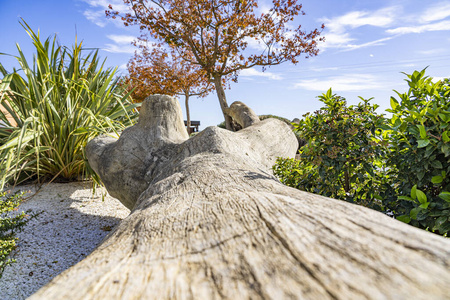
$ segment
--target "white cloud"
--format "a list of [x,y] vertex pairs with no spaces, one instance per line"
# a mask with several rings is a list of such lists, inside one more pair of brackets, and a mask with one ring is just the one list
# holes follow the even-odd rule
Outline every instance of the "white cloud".
[[396,16],[400,9],[396,6],[384,8],[372,12],[364,11],[353,11],[338,17],[331,18],[323,18],[319,20],[325,24],[326,32],[324,33],[325,39],[325,43],[320,46],[321,49],[332,48],[346,48],[350,50],[368,46],[378,45],[380,44],[380,40],[359,45],[350,45],[349,43],[357,40],[350,35],[350,30],[364,26],[381,27],[386,27],[394,23],[396,19]]
[[272,7],[270,4],[271,3],[264,3],[264,1],[261,1],[258,5],[257,12],[260,14],[265,14],[269,13],[269,12]]
[[311,71],[317,72],[334,71],[338,71],[339,69],[339,67],[316,67],[308,69]]
[[350,37],[350,33],[339,33],[341,34],[333,33],[326,33],[323,35],[325,38],[325,43],[321,43],[319,47],[321,48],[319,49],[334,48],[339,48],[344,47],[350,42],[354,41],[355,39]]
[[114,20],[106,18],[105,11],[109,9],[108,6],[111,4],[114,10],[124,13],[130,11],[130,8],[124,4],[122,0],[81,0],[86,3],[90,6],[90,9],[86,9],[83,14],[88,20],[92,22],[98,26],[103,27],[109,22],[115,23],[118,27],[123,26],[123,22],[118,19]]
[[121,64],[118,68],[119,71],[123,71],[126,70],[124,71],[129,70],[127,68],[127,64]]
[[134,52],[138,49],[130,43],[136,39],[134,36],[126,35],[107,35],[107,39],[108,38],[114,42],[114,44],[106,44],[103,50],[113,53],[121,53],[134,54]]
[[266,50],[267,46],[259,39],[251,38],[245,38],[245,42],[247,42],[248,47],[249,47],[256,50],[262,51]]
[[254,69],[243,69],[239,74],[240,76],[247,77],[254,77],[256,76],[261,77],[265,77],[274,80],[281,80],[282,78],[280,75],[269,72],[261,72]]
[[107,39],[108,38],[112,40],[117,44],[131,44],[136,38],[135,36],[125,35],[107,35]]
[[432,81],[435,82],[446,79],[446,78],[450,78],[450,76],[446,76],[448,77],[432,77]]
[[82,1],[88,4],[92,7],[101,8],[105,10],[109,8],[107,7],[111,4],[114,10],[122,11],[126,11],[129,10],[128,6],[124,4],[125,3],[121,0],[84,0]]
[[106,44],[104,48],[101,49],[112,53],[121,53],[134,54],[134,53],[136,50],[136,48],[131,45],[127,46],[123,45],[110,44]]
[[450,30],[450,20],[446,20],[440,22],[429,24],[417,26],[410,26],[400,27],[392,29],[386,30],[387,33],[392,34],[398,34],[400,35],[412,33],[421,33],[431,31],[446,31]]
[[395,37],[386,37],[388,38],[384,38],[369,42],[361,44],[355,44],[357,45],[352,44],[348,44],[343,47],[346,48],[347,51],[353,50],[374,46],[384,45],[386,41],[393,39]]
[[447,2],[444,2],[438,3],[427,9],[425,11],[421,16],[418,21],[422,23],[427,23],[431,22],[445,19],[450,16],[450,4],[447,0]]
[[[404,14],[402,6],[392,6],[373,11],[352,11],[340,16],[329,18],[322,18],[320,21],[324,22],[326,29],[324,34],[326,42],[318,47],[322,50],[329,48],[338,48],[347,51],[374,46],[382,45],[388,41],[402,35],[414,33],[420,33],[434,31],[450,31],[450,5],[449,1],[443,1],[430,5],[422,10],[419,14]],[[379,31],[378,39],[369,42],[359,43],[354,30],[363,26],[368,26],[376,28],[385,28],[385,31]],[[370,36],[374,36],[372,32]]]
[[83,12],[83,14],[87,19],[95,24],[100,27],[103,27],[107,24],[106,19],[104,15],[104,12],[100,11],[87,10]]
[[435,55],[440,54],[446,52],[446,49],[442,48],[436,48],[438,49],[433,49],[418,51],[419,54],[426,55]]
[[385,27],[391,24],[395,21],[396,12],[398,11],[398,7],[388,7],[373,12],[363,11],[356,11],[350,12],[342,16],[336,17],[331,19],[325,18],[321,20],[330,31],[334,33],[343,33],[349,28],[356,28],[367,25],[371,26],[380,27]]
[[414,15],[406,16],[405,19],[408,20],[407,25],[399,27],[386,30],[386,33],[390,34],[394,34],[401,35],[413,33],[420,33],[434,31],[450,31],[450,20],[448,19],[450,16],[450,5],[449,1],[441,2],[431,5],[418,15]]
[[378,89],[384,87],[381,83],[378,78],[372,75],[360,74],[351,74],[347,75],[332,77],[322,80],[316,79],[306,80],[302,80],[293,86],[296,88],[300,88],[308,90],[317,91],[325,91],[332,87],[333,91],[337,91],[341,92],[346,91],[358,91]]

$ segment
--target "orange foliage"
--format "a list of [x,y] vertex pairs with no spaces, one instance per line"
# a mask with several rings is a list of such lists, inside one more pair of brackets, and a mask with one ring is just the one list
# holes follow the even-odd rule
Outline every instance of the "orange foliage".
[[148,95],[157,94],[195,96],[205,96],[211,91],[212,86],[206,78],[205,71],[197,66],[187,63],[179,57],[177,57],[175,52],[169,53],[160,47],[156,47],[150,50],[146,47],[142,47],[142,53],[136,53],[127,65],[129,76],[124,80],[129,89],[134,89],[132,96],[135,102],[142,102]]
[[[107,16],[114,18],[120,17],[126,26],[135,25],[140,27],[142,34],[140,39],[146,41],[153,39],[171,46],[183,60],[201,68],[209,79],[214,82],[216,90],[222,110],[228,107],[223,89],[223,76],[231,76],[235,81],[240,70],[260,66],[265,67],[286,62],[298,63],[298,57],[303,54],[307,57],[318,55],[317,41],[324,41],[320,36],[321,31],[317,29],[307,32],[303,31],[300,26],[295,28],[289,25],[297,15],[303,15],[302,6],[295,0],[273,0],[271,8],[266,12],[258,13],[258,0],[123,0],[131,8],[132,13],[121,15],[110,6],[110,10],[106,11]],[[247,48],[251,40],[259,42],[261,49],[257,50]],[[228,128],[229,121],[224,113]]]

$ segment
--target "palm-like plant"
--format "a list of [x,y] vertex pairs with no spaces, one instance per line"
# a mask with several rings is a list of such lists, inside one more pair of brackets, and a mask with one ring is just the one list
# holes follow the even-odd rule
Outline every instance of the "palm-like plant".
[[0,129],[0,154],[1,190],[7,182],[19,183],[35,176],[38,180],[59,177],[69,180],[92,177],[96,179],[95,173],[89,168],[84,151],[86,143],[98,134],[110,134],[118,136],[118,132],[133,124],[137,114],[136,105],[127,100],[129,96],[118,84],[118,79],[115,75],[116,69],[104,69],[104,60],[101,64],[96,50],[83,57],[82,43],[77,43],[70,49],[57,44],[56,36],[52,39],[48,37],[42,44],[39,33],[35,34],[23,20],[21,23],[31,38],[36,49],[32,66],[28,63],[19,45],[17,47],[19,55],[15,56],[20,66],[20,70],[8,73],[0,62],[0,71],[4,76],[0,86],[0,103],[15,121],[16,127],[7,117],[7,112],[0,112],[0,121],[4,124]]

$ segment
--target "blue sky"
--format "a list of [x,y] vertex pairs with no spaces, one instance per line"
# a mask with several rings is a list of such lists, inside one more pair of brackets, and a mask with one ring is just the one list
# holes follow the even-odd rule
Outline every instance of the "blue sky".
[[[365,98],[375,97],[372,102],[380,105],[379,112],[383,112],[389,105],[390,96],[395,96],[394,89],[403,92],[407,89],[402,72],[408,73],[428,67],[427,75],[437,78],[450,77],[450,0],[439,1],[397,0],[393,1],[361,0],[357,1],[341,0],[300,0],[307,15],[296,19],[308,31],[324,23],[326,27],[323,34],[326,38],[317,57],[306,59],[301,58],[297,65],[287,64],[271,67],[263,74],[259,68],[243,71],[239,77],[239,82],[226,91],[228,102],[243,101],[259,114],[273,114],[292,119],[322,107],[316,97],[331,87],[335,93],[347,98],[348,103],[357,104],[359,95]],[[73,44],[76,35],[86,48],[99,48],[101,56],[106,59],[107,66],[118,66],[119,72],[126,73],[126,64],[136,49],[129,43],[140,34],[136,27],[125,28],[120,22],[105,18],[104,11],[109,3],[119,10],[127,10],[121,0],[0,0],[0,17],[3,26],[0,35],[0,52],[17,55],[16,42],[31,59],[32,51],[31,41],[19,23],[21,17],[35,30],[39,29],[42,37],[47,37],[56,33],[61,44],[69,46]],[[216,95],[212,94],[204,99],[191,99],[191,119],[201,121],[202,127],[219,124],[223,118]],[[0,56],[0,62],[9,70],[18,65],[10,57]],[[268,6],[265,1],[261,1],[261,10]]]

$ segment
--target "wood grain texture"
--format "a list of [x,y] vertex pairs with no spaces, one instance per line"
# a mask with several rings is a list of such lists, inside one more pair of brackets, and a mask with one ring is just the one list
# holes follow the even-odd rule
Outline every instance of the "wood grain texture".
[[29,299],[448,299],[450,294],[450,240],[415,228],[363,207],[307,193],[283,185],[270,173],[270,163],[273,150],[291,152],[292,144],[278,141],[279,136],[296,141],[288,127],[279,120],[263,121],[236,133],[209,127],[194,138],[178,144],[172,160],[158,166],[147,189],[138,197],[130,215],[84,260],[61,274]]
[[230,107],[224,109],[224,112],[228,115],[238,124],[243,128],[249,127],[250,126],[260,121],[259,117],[256,114],[252,109],[243,103],[239,101],[234,101],[230,106]]

